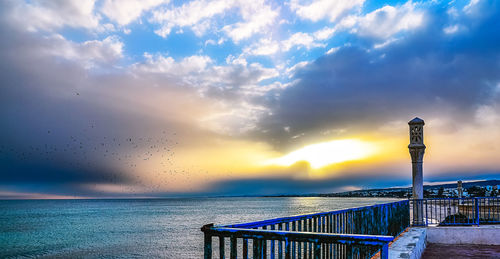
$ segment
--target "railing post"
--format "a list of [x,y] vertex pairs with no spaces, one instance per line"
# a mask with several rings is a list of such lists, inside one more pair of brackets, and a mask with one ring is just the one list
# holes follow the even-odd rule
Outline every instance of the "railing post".
[[219,251],[220,259],[225,259],[225,243],[224,238],[223,236],[219,236]]
[[479,201],[477,197],[474,198],[475,214],[475,221],[478,226],[479,226],[480,223],[479,218]]
[[[283,259],[283,243],[280,239],[280,241],[278,241],[278,259]],[[282,230],[282,223],[279,223],[278,226],[278,230]]]
[[212,223],[213,224],[208,224],[203,226],[200,230],[204,232],[204,259],[211,259],[212,257],[212,235],[211,235],[205,231],[208,230],[213,227],[214,224]]
[[262,244],[259,239],[255,238],[253,240],[253,258],[256,259],[261,259],[262,253]]
[[204,259],[211,259],[212,257],[212,236],[209,234],[205,233],[204,236]]
[[291,252],[290,241],[287,237],[285,240],[285,259],[291,259]]
[[230,258],[232,259],[236,259],[237,257],[237,241],[236,237],[232,236],[230,239]]
[[[262,240],[261,241],[261,258],[266,258],[267,254],[267,241],[268,240],[264,239]],[[262,229],[265,230],[267,229],[267,226],[263,226]]]
[[388,259],[389,257],[389,250],[388,252],[389,243],[387,243],[381,247],[380,254],[380,259]]
[[425,217],[424,215],[425,219],[425,226],[428,226],[428,212],[427,208],[428,208],[427,200],[425,200],[425,206],[424,204],[425,208]]
[[353,257],[353,248],[355,248],[351,245],[346,245],[345,248],[344,252],[345,254],[345,258],[348,259],[352,259]]
[[248,259],[248,239],[244,238],[243,241],[243,253],[242,255],[243,259]]
[[317,241],[315,241],[314,244],[314,258],[316,259],[320,259],[321,257],[321,243]]

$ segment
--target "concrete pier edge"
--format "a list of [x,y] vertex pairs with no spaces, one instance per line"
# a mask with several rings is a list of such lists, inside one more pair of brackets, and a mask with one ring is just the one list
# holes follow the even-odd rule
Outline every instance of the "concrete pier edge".
[[410,228],[399,236],[397,238],[389,247],[389,258],[400,259],[398,258],[411,259],[417,259],[421,258],[426,246],[427,240],[427,228],[423,227],[414,227]]
[[452,226],[440,227],[436,226],[426,227],[410,227],[398,237],[389,247],[389,258],[392,259],[408,258],[413,259],[417,259],[421,258],[428,243],[438,244],[459,245],[500,245],[500,225],[483,225],[481,226]]

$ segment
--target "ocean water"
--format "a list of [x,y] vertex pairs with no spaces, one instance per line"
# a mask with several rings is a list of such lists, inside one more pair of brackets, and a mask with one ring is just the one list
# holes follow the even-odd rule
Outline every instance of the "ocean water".
[[0,201],[0,258],[38,257],[43,258],[202,258],[203,248],[203,236],[200,230],[201,226],[208,223],[223,224],[237,223],[310,213],[362,206],[395,201],[395,199],[375,198],[331,198],[311,197],[255,198],[194,198],[160,199],[106,200],[26,200]]

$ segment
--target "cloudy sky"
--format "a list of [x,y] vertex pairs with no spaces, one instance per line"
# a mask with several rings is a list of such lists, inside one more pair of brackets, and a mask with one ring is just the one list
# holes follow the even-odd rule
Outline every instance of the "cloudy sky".
[[411,183],[411,169],[408,151],[408,121],[417,116],[425,120],[425,134],[424,181],[429,182],[500,178],[500,3],[494,0],[430,1],[322,0],[313,1],[167,0],[41,0],[21,1],[7,0],[0,3],[0,129],[0,198],[150,197],[338,192],[362,188],[406,186]]

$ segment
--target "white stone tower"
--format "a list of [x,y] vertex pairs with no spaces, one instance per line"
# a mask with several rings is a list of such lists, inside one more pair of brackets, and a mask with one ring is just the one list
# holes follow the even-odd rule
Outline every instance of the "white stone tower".
[[408,123],[410,132],[410,143],[408,146],[412,161],[412,185],[413,199],[423,199],[423,158],[426,147],[423,142],[423,130],[424,122],[421,118],[416,117]]
[[413,225],[424,225],[423,205],[423,201],[420,199],[423,199],[423,158],[426,147],[423,142],[423,130],[424,122],[421,118],[416,117],[407,124],[409,124],[410,138],[410,143],[408,146],[412,161],[412,190],[413,194],[412,198],[414,199],[413,204]]

